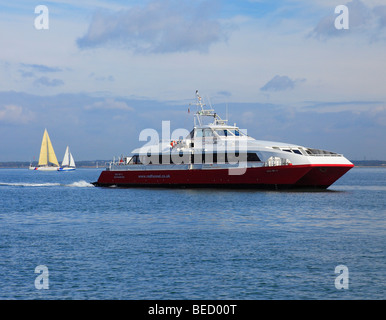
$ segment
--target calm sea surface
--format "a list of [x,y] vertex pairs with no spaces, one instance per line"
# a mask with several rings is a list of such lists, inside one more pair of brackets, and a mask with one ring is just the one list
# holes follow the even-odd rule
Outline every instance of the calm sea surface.
[[[79,169],[73,172],[36,172],[23,169],[0,169],[0,299],[243,299],[386,299],[386,168],[354,168],[325,192],[287,192],[239,190],[139,189],[97,188],[89,184],[98,178],[101,169]],[[345,275],[344,279],[338,278],[338,284],[349,284],[348,289],[336,289],[336,278]],[[346,266],[348,273],[335,273],[335,268],[340,265]],[[45,266],[48,273],[35,273],[36,266]],[[49,285],[48,289],[38,289],[39,285]]]

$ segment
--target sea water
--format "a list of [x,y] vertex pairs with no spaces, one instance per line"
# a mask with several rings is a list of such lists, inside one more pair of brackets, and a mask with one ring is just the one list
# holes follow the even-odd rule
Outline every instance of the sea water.
[[136,189],[98,188],[89,183],[97,180],[102,169],[78,169],[72,172],[39,172],[22,169],[0,169],[0,299],[232,299],[239,300],[278,299],[386,299],[386,292],[386,168],[353,168],[326,191],[314,192],[195,189]]

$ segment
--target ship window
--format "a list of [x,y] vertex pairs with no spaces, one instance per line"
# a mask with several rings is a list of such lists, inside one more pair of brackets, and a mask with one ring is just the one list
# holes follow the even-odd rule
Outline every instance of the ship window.
[[216,133],[220,136],[227,136],[227,131],[225,130],[216,130]]
[[244,133],[237,129],[233,130],[232,130],[235,135],[238,136],[246,136],[248,135]]
[[203,162],[203,155],[205,154],[197,153],[195,154],[191,154],[191,160],[190,160],[192,164],[202,164]]
[[202,129],[198,129],[194,132],[196,132],[196,137],[203,137],[203,130]]
[[282,151],[291,152],[291,150],[287,149],[282,149]]
[[247,162],[256,161],[261,161],[257,155],[256,153],[247,153]]
[[227,161],[227,155],[224,153],[218,153],[220,154],[214,153],[213,156],[213,163],[225,164]]
[[213,131],[210,129],[205,129],[204,132],[204,137],[212,137],[213,135]]
[[142,164],[142,161],[141,163],[139,155],[134,155],[130,161],[130,164]]
[[156,162],[151,161],[150,163],[153,164],[179,164],[185,163],[183,164],[189,163],[189,154],[184,154],[182,151],[177,154],[169,154],[171,153],[165,154],[160,154],[159,153],[158,158],[155,158]]
[[235,135],[234,134],[234,130],[222,129],[224,130],[216,130],[216,133],[220,136],[224,136],[226,137]]
[[241,154],[237,152],[235,154],[231,153],[221,153],[213,152],[215,153],[191,154],[191,163],[200,164],[204,163],[211,164],[222,164],[233,163],[238,161],[243,162],[247,161],[248,162],[257,162],[261,161],[256,153],[246,153],[248,154],[243,153]]
[[240,136],[241,135],[239,130],[235,129],[230,129],[232,130],[229,130],[232,134],[236,136]]
[[293,149],[293,152],[297,154],[301,155],[303,154],[299,151],[301,150]]
[[158,158],[159,164],[170,164],[171,162],[171,155],[169,154],[159,154],[159,160]]

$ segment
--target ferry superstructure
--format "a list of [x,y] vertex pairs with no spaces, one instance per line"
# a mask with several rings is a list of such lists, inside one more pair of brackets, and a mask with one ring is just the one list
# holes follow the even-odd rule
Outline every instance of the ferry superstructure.
[[293,144],[259,140],[254,139],[245,133],[236,126],[228,125],[227,120],[222,120],[218,114],[211,108],[207,108],[196,90],[196,105],[198,110],[195,114],[194,128],[189,134],[176,140],[160,141],[152,145],[146,145],[133,151],[131,155],[109,163],[94,185],[105,187],[111,186],[122,187],[181,187],[240,188],[295,189],[299,188],[326,189],[355,165],[342,155],[337,153]]

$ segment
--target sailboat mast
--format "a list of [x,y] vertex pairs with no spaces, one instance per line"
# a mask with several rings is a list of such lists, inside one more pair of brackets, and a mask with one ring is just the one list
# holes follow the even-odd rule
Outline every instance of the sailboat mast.
[[45,139],[46,144],[45,142],[46,158],[46,164],[49,165],[49,151],[48,138],[48,134],[47,130],[45,130],[46,140]]

